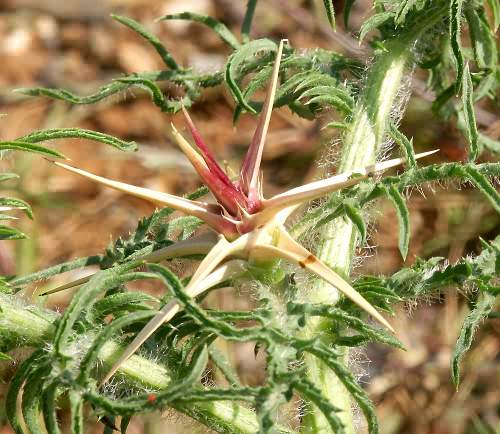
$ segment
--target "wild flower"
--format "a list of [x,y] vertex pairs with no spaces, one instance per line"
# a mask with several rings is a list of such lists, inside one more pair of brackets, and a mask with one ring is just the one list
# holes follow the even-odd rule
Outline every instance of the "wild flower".
[[[74,259],[22,277],[0,277],[0,352],[28,345],[37,350],[17,368],[6,398],[6,415],[15,432],[22,433],[21,412],[29,432],[60,432],[56,410],[61,396],[71,402],[71,432],[83,432],[84,403],[90,404],[103,423],[114,430],[115,418],[120,416],[122,433],[133,415],[172,407],[218,432],[293,432],[283,405],[297,396],[305,405],[295,407],[300,417],[300,432],[342,433],[357,432],[351,405],[355,402],[364,414],[370,434],[380,433],[376,412],[367,392],[361,386],[349,361],[368,341],[403,347],[392,334],[363,320],[363,310],[390,328],[378,310],[394,314],[393,304],[429,298],[451,288],[475,288],[468,298],[471,310],[465,319],[451,359],[452,381],[458,386],[461,358],[469,350],[477,326],[496,314],[500,241],[482,242],[482,254],[447,265],[441,258],[415,259],[415,263],[387,276],[359,275],[350,285],[340,276],[348,276],[367,237],[366,208],[384,196],[395,206],[399,229],[398,246],[403,258],[408,256],[411,230],[407,191],[431,183],[470,182],[496,211],[500,211],[500,196],[495,186],[500,176],[500,164],[476,161],[483,151],[498,152],[499,144],[477,129],[490,123],[475,116],[475,102],[494,96],[498,88],[495,32],[500,23],[498,1],[466,2],[462,0],[388,1],[374,2],[374,14],[361,25],[359,39],[372,34],[373,56],[340,53],[329,49],[299,51],[265,38],[249,38],[257,0],[248,0],[240,38],[217,19],[189,12],[165,16],[159,20],[183,19],[209,26],[231,50],[223,70],[201,75],[177,62],[157,37],[131,18],[113,17],[150,43],[165,64],[163,70],[131,73],[106,84],[91,95],[81,96],[68,90],[44,88],[22,89],[22,93],[59,99],[72,104],[91,104],[136,86],[147,92],[161,112],[174,113],[182,109],[196,146],[191,145],[173,126],[173,136],[215,198],[215,203],[200,201],[204,187],[185,198],[105,179],[57,160],[56,165],[108,186],[165,207],[140,220],[128,238],[118,238],[103,254]],[[291,189],[268,199],[263,195],[260,165],[272,108],[287,105],[295,115],[308,119],[336,110],[335,121],[327,125],[340,130],[338,175]],[[209,88],[224,84],[235,101],[234,120],[243,112],[256,114],[262,108],[256,132],[237,179],[233,180],[219,166],[186,111]],[[467,141],[467,160],[417,167],[414,153],[412,140],[398,130],[412,73],[419,66],[419,76],[428,75],[427,87],[437,115],[455,118]],[[95,264],[102,269],[95,274],[44,292],[48,294],[83,283],[62,314],[20,302],[16,293],[30,283]],[[34,132],[10,142],[0,142],[0,150],[35,152],[52,160],[63,157],[55,151],[37,144],[46,140],[77,137],[106,143],[122,150],[136,150],[137,144],[93,131],[76,128],[58,128]],[[265,353],[265,377],[260,385],[252,387],[217,347],[220,342],[239,342]],[[226,284],[251,288],[255,309],[239,311],[204,309],[199,302],[205,291]],[[399,145],[407,163],[403,173],[381,179],[368,179],[404,161],[399,159],[378,163],[393,142]],[[124,285],[152,278],[169,291],[162,300]],[[182,279],[175,264],[195,254],[204,258],[189,279]],[[17,199],[0,198],[0,211],[22,210],[31,217],[30,205]],[[26,237],[16,229],[0,225],[0,240]],[[289,272],[298,266],[319,276],[309,285],[303,285],[305,273]],[[262,106],[252,96],[270,80],[268,94]],[[316,234],[312,255],[302,244],[307,232]],[[166,82],[185,91],[180,101],[161,84]],[[115,379],[100,388],[101,376],[107,372],[106,381],[123,362]],[[333,1],[324,0],[329,21],[334,24]],[[157,327],[143,351],[128,358]],[[211,231],[192,236],[203,222]],[[307,201],[312,201],[307,212],[294,212]],[[346,3],[343,20],[347,29],[350,9]],[[187,216],[167,219],[176,209]],[[212,381],[211,374],[223,376],[227,382]],[[472,50],[461,46],[468,35]],[[13,178],[13,174],[0,174],[0,181]],[[154,262],[173,260],[168,267]]]
[[[394,159],[300,186],[266,199],[263,194],[262,183],[261,161],[278,82],[278,76],[284,41],[279,44],[271,79],[257,127],[236,181],[231,180],[217,162],[184,107],[182,109],[189,129],[197,147],[198,151],[180,134],[172,123],[172,129],[176,141],[216,200],[216,204],[190,200],[172,195],[126,184],[101,177],[61,162],[52,161],[58,166],[107,186],[163,206],[167,206],[202,220],[219,236],[212,241],[204,235],[190,239],[175,247],[177,254],[182,247],[187,251],[206,254],[186,288],[187,294],[194,297],[216,284],[238,273],[242,267],[241,261],[234,259],[224,263],[230,257],[242,258],[258,263],[280,259],[287,260],[314,273],[339,290],[346,296],[390,330],[395,331],[384,317],[344,279],[291,237],[285,226],[287,218],[301,205],[330,193],[356,184],[383,171],[403,163],[404,159]],[[139,333],[117,361],[105,378],[104,383],[112,376],[125,360],[129,358],[156,329],[175,315],[179,309],[178,301],[174,300],[165,306]],[[416,158],[422,158],[438,151],[416,154]],[[157,251],[156,260],[166,257]],[[168,247],[163,253],[169,252]]]

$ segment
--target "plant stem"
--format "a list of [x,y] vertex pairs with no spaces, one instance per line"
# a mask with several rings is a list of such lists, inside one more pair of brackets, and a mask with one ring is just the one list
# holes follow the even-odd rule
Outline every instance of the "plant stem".
[[[399,89],[401,85],[406,64],[410,55],[410,51],[406,43],[400,41],[391,43],[387,52],[380,55],[372,66],[368,75],[364,93],[360,99],[349,129],[345,134],[343,152],[338,172],[343,172],[373,164],[384,142],[386,128]],[[357,234],[355,226],[349,221],[342,219],[336,219],[323,227],[317,252],[317,256],[341,275],[349,277],[357,243]],[[320,361],[309,354],[305,359],[309,377],[322,391],[325,397],[340,410],[339,415],[343,423],[346,434],[355,434],[356,430],[354,425],[350,395],[333,372]],[[320,411],[312,406],[304,419],[302,433],[332,433],[330,426]],[[318,280],[311,294],[305,295],[309,302],[316,303],[336,304],[339,298],[339,293],[335,288]],[[306,337],[318,336],[332,346],[332,338],[328,330],[330,322],[312,317],[308,322],[305,331]],[[347,364],[348,352],[347,348],[338,348],[344,353],[344,360]]]
[[[60,317],[53,312],[34,306],[26,306],[15,296],[0,294],[0,343],[15,342],[15,347],[40,347],[51,341],[56,329],[53,322]],[[191,403],[190,405],[175,406],[179,411],[183,412],[205,424],[217,429],[218,432],[248,434],[257,432],[259,427],[255,413],[250,409],[234,403],[222,401]],[[171,376],[166,368],[138,355],[132,355],[121,367],[118,371],[128,386],[140,386],[156,390],[166,388],[171,381]],[[105,366],[110,367],[114,361],[123,351],[125,347],[114,341],[108,341],[99,352],[98,358]],[[282,433],[293,433],[285,429],[278,429]]]

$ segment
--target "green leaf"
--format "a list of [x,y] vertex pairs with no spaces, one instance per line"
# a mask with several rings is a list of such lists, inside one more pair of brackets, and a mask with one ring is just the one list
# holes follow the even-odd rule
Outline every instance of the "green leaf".
[[232,32],[227,28],[225,24],[209,16],[194,13],[190,12],[184,12],[182,13],[174,14],[170,14],[162,17],[158,19],[158,21],[167,20],[172,20],[176,19],[185,20],[196,22],[203,24],[209,27],[218,34],[221,39],[230,46],[234,49],[240,48],[240,44]]
[[188,366],[188,370],[184,373],[182,383],[189,384],[190,385],[199,381],[200,380],[207,365],[208,361],[208,350],[206,345],[201,345],[203,346],[199,346],[192,356],[192,360],[190,365]]
[[257,3],[257,0],[248,0],[244,19],[242,24],[241,31],[242,38],[244,43],[248,43],[250,39],[249,37],[252,23]]
[[345,114],[349,114],[352,113],[352,109],[346,104],[344,100],[335,96],[331,95],[319,95],[312,98],[307,101],[306,105],[318,104],[323,105],[329,105],[336,108],[339,111]]
[[337,415],[342,411],[340,409],[332,405],[330,401],[325,399],[321,391],[310,381],[306,378],[303,378],[293,384],[293,385],[302,397],[304,399],[313,403],[321,411],[332,429],[328,431],[338,434],[346,434],[341,418]]
[[0,142],[0,150],[13,150],[29,152],[43,155],[47,157],[54,158],[61,158],[65,159],[66,157],[62,154],[54,150],[27,142],[19,141],[6,141],[4,142]]
[[361,43],[368,33],[373,30],[377,28],[393,17],[394,14],[391,12],[382,12],[372,16],[366,20],[365,20],[360,29],[359,40]]
[[478,146],[478,132],[475,117],[473,102],[473,88],[472,81],[468,65],[466,65],[464,70],[462,84],[462,98],[465,127],[469,144],[468,157],[469,161],[475,161],[477,158],[479,153]]
[[48,140],[67,138],[77,138],[91,140],[107,144],[124,151],[133,151],[137,150],[137,144],[132,141],[130,142],[122,140],[110,135],[91,130],[76,128],[57,128],[55,129],[40,130],[19,138],[19,141],[30,143],[35,143]]
[[343,122],[330,122],[324,126],[327,128],[333,128],[342,130],[346,130],[350,127],[349,126],[347,123]]
[[41,398],[42,410],[45,425],[46,429],[49,434],[60,434],[60,430],[58,425],[57,414],[58,384],[52,384],[44,390]]
[[[336,83],[331,85],[320,85],[314,86],[302,93],[297,99],[310,98],[306,104],[312,104],[317,103],[330,105],[336,108],[340,111],[346,114],[351,114],[354,106],[354,100],[346,91],[346,90]],[[297,91],[304,87],[312,84],[309,80],[297,87]]]
[[145,29],[141,24],[134,20],[130,18],[122,16],[116,15],[111,15],[113,19],[128,27],[133,30],[151,44],[160,56],[167,67],[174,70],[180,69],[177,64],[171,55],[158,38],[154,35]]
[[399,225],[399,239],[398,246],[403,259],[407,259],[406,258],[408,251],[409,242],[410,234],[409,211],[406,205],[405,200],[401,193],[397,188],[397,187],[391,184],[390,186],[384,188],[387,196],[391,201],[395,207],[398,219]]
[[30,96],[45,96],[50,98],[62,100],[74,104],[94,104],[109,96],[117,93],[129,87],[124,83],[122,83],[115,81],[101,87],[98,91],[93,94],[86,96],[80,96],[64,89],[42,88],[19,88],[14,90],[14,92]]
[[323,0],[323,2],[325,9],[328,21],[333,29],[335,30],[335,13],[334,9],[333,0]]
[[[319,316],[329,318],[338,322],[343,326],[347,326],[359,332],[365,338],[364,342],[368,341],[379,342],[393,346],[397,348],[404,349],[404,345],[399,340],[389,333],[384,330],[376,328],[366,323],[356,316],[351,315],[342,309],[328,305],[320,304],[298,304],[292,303],[287,306],[289,311],[293,313],[299,312],[313,316]],[[382,291],[393,295],[392,291],[382,287]],[[395,300],[400,300],[396,295]],[[360,288],[356,285],[356,289]]]
[[450,9],[449,14],[450,18],[449,25],[449,31],[452,51],[455,59],[457,75],[456,73],[455,93],[458,93],[462,85],[462,81],[464,70],[464,61],[461,44],[461,22],[462,16],[463,0],[450,0]]
[[460,362],[464,355],[471,347],[475,331],[481,322],[487,318],[495,305],[496,298],[488,293],[482,292],[479,297],[474,307],[465,319],[462,325],[461,330],[452,355],[451,364],[451,376],[455,387],[458,387],[460,380]]
[[362,217],[360,209],[348,203],[344,203],[344,208],[346,215],[352,222],[355,225],[359,232],[361,237],[361,244],[364,244],[366,240],[366,236],[367,232],[363,217]]
[[29,434],[44,434],[45,430],[42,428],[39,414],[40,400],[44,381],[44,377],[47,373],[47,366],[43,366],[30,373],[30,374],[26,380],[22,396],[22,410],[23,418],[26,424]]
[[14,240],[23,239],[27,238],[27,235],[16,229],[2,225],[0,225],[0,240]]
[[389,134],[392,139],[400,146],[404,153],[408,165],[410,169],[416,168],[417,166],[415,155],[413,148],[413,139],[409,139],[391,122],[389,126]]
[[18,398],[24,383],[29,375],[33,367],[33,365],[43,354],[43,350],[37,350],[18,367],[10,382],[5,401],[5,411],[11,427],[16,434],[25,434],[18,416],[18,405],[17,407]]
[[479,190],[485,196],[495,209],[496,211],[500,213],[500,193],[493,186],[484,175],[479,172],[474,166],[469,164],[469,165],[464,166],[463,170],[464,170],[468,178]]
[[234,51],[227,61],[225,69],[225,76],[227,84],[231,92],[237,103],[243,107],[247,111],[256,115],[256,110],[251,106],[248,103],[244,97],[238,85],[240,71],[245,63],[257,53],[261,51],[277,51],[277,46],[273,41],[266,39],[258,39],[243,45],[238,49]]

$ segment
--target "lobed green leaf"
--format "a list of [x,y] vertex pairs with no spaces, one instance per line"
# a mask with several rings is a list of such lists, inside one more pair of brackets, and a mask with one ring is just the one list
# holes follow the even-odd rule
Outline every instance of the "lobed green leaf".
[[225,79],[230,91],[238,104],[242,106],[248,112],[255,114],[256,110],[248,104],[241,91],[238,84],[240,71],[241,71],[248,58],[251,58],[261,51],[277,51],[277,46],[273,41],[266,39],[259,39],[247,43],[236,49],[228,59],[225,69]]

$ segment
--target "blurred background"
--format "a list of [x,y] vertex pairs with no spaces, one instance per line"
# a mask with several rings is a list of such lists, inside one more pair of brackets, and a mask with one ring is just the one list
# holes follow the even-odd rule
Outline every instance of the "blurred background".
[[[29,98],[12,92],[15,88],[39,86],[64,88],[85,95],[124,73],[161,69],[161,63],[153,49],[130,30],[110,19],[110,12],[133,17],[155,33],[182,65],[209,72],[221,69],[229,52],[214,33],[200,25],[177,21],[156,23],[155,18],[170,13],[189,11],[216,16],[237,33],[245,11],[245,1],[215,0],[1,0],[0,5],[0,112],[9,115],[0,119],[0,140],[12,139],[40,128],[81,126],[138,142],[140,151],[127,155],[107,146],[81,140],[56,141],[53,145],[79,166],[103,176],[175,194],[185,194],[201,184],[193,171],[168,134],[170,120],[184,125],[179,117],[161,113],[142,91],[127,92],[94,105],[77,106],[42,98]],[[500,434],[499,400],[500,366],[498,362],[500,321],[492,319],[476,337],[473,348],[463,362],[462,383],[457,393],[449,380],[449,359],[460,325],[467,311],[466,295],[452,289],[438,298],[415,305],[401,306],[393,322],[408,350],[404,352],[376,345],[354,356],[352,363],[378,407],[382,434]],[[18,226],[31,238],[27,240],[0,243],[0,274],[23,274],[77,257],[101,253],[111,241],[135,228],[138,219],[154,210],[145,202],[99,186],[49,165],[40,157],[17,154],[0,162],[2,171],[8,169],[20,174],[20,180],[8,181],[6,194],[26,200],[34,207],[34,221],[21,217]],[[410,204],[412,237],[406,265],[411,265],[417,257],[442,256],[452,261],[480,250],[478,238],[493,239],[500,231],[500,217],[473,189],[452,184],[412,192]],[[328,112],[313,122],[300,119],[285,108],[274,112],[264,159],[265,192],[269,194],[320,176],[335,160],[338,144],[331,131],[321,128],[329,118]],[[293,46],[303,49],[322,47],[358,55],[362,50],[338,20],[336,35],[327,26],[321,1],[269,0],[258,2],[252,37],[288,38]],[[199,129],[220,160],[236,171],[255,127],[255,119],[244,115],[235,128],[232,123],[233,102],[225,88],[209,89],[191,111]],[[401,128],[413,138],[417,149],[441,148],[434,161],[462,160],[465,156],[464,140],[451,124],[441,122],[432,115],[428,99],[413,95]],[[391,274],[403,264],[397,248],[397,220],[392,206],[381,200],[372,210],[371,247],[362,249],[355,273]],[[133,418],[128,433],[163,433],[208,432],[194,423],[168,413]],[[262,377],[261,366],[249,346],[233,356],[240,374],[248,383],[258,383]],[[478,117],[481,127],[491,138],[500,138],[498,107],[483,105]],[[353,31],[371,11],[369,1],[357,0],[350,18]],[[229,291],[212,301],[244,308],[245,302]],[[53,296],[49,306],[64,307],[71,294]],[[0,410],[0,433],[11,433]],[[82,276],[77,271],[63,277],[72,280]],[[340,15],[344,1],[337,1],[336,10]],[[94,432],[103,431],[96,423]]]

